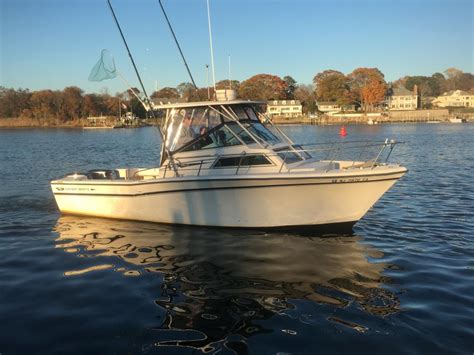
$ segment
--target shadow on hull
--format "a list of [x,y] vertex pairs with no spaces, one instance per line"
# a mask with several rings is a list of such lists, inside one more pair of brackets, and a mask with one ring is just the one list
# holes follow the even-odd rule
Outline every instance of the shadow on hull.
[[[161,226],[159,225],[166,226],[182,229],[192,228],[194,230],[198,229],[203,231],[207,230],[226,231],[260,232],[279,233],[291,233],[303,236],[309,236],[328,237],[345,235],[350,236],[354,235],[353,226],[358,222],[356,221],[339,223],[334,223],[314,225],[281,226],[275,227],[232,227],[206,226],[187,224],[162,223],[145,221],[130,220],[91,216],[83,215],[87,218],[97,218],[105,220],[118,220],[126,222],[149,223],[152,225]],[[78,217],[82,215],[62,213],[63,216]]]

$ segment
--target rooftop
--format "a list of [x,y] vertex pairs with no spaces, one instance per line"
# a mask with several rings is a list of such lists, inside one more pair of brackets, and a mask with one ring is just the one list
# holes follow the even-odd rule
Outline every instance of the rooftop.
[[440,96],[452,96],[469,95],[473,95],[465,91],[461,90],[451,90],[449,91],[444,93]]
[[326,105],[337,106],[341,106],[335,102],[319,101],[317,103],[318,106],[323,105],[328,106]]
[[289,99],[286,100],[268,100],[267,104],[270,106],[281,105],[301,105],[301,104],[299,100]]
[[417,95],[413,92],[409,90],[404,87],[395,87],[393,88],[392,89],[392,95],[390,96],[415,96]]

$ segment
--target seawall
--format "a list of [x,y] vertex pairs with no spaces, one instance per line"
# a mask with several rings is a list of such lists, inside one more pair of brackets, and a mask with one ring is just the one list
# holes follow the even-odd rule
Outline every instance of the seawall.
[[[348,113],[342,114],[322,115],[314,118],[307,116],[296,117],[292,118],[282,117],[274,117],[272,121],[276,124],[314,124],[318,125],[333,124],[353,124],[388,123],[400,123],[433,122],[447,122],[453,115],[449,113],[449,109],[434,109],[430,110],[394,111],[379,113]],[[474,115],[468,115],[465,119],[474,120]]]

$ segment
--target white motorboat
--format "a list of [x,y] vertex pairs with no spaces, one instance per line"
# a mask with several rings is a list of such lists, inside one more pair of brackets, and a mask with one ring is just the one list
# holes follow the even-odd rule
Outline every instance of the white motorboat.
[[[386,140],[371,160],[338,160],[331,156],[340,146],[331,149],[321,146],[303,146],[296,144],[277,127],[272,125],[261,112],[262,102],[234,100],[171,104],[155,107],[166,112],[162,125],[163,145],[159,166],[146,168],[122,168],[71,174],[50,182],[58,207],[62,213],[173,224],[225,227],[258,228],[311,227],[332,225],[353,226],[408,169],[397,164],[382,162],[384,156],[389,156],[395,144]],[[330,154],[325,159],[321,153]],[[366,149],[368,145],[358,145]]]
[[461,118],[457,116],[449,118],[449,122],[452,123],[463,123],[467,121],[463,118]]

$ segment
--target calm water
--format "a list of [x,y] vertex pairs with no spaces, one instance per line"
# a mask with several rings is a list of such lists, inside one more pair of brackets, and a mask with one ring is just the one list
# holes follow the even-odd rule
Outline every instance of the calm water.
[[[406,165],[411,171],[355,226],[353,235],[325,237],[164,226],[157,224],[59,216],[47,181],[69,172],[120,166],[149,166],[155,164],[159,150],[156,131],[152,128],[133,130],[0,130],[0,354],[65,353],[169,354],[173,353],[268,354],[358,353],[429,354],[446,353],[473,354],[474,344],[474,125],[420,124],[411,125],[349,126],[347,139],[383,139],[393,137],[408,143],[395,149],[393,159]],[[286,128],[291,137],[304,142],[338,140],[338,127],[291,126]]]

